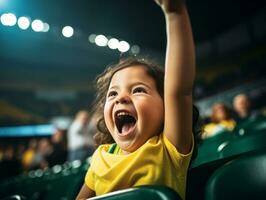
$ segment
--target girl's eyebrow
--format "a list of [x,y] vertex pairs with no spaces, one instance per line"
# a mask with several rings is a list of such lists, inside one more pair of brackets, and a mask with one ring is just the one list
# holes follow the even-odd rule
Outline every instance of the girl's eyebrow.
[[142,85],[150,89],[152,88],[149,86],[149,85],[142,82],[137,82],[133,84],[133,86],[140,85]]
[[[132,84],[131,87],[133,87],[137,85],[142,85],[150,89],[152,89],[149,85],[142,82],[136,82]],[[109,90],[112,89],[119,89],[119,86],[118,85],[114,85],[110,87]]]
[[116,89],[120,88],[116,85],[113,85],[113,86],[109,88],[109,90],[112,89]]

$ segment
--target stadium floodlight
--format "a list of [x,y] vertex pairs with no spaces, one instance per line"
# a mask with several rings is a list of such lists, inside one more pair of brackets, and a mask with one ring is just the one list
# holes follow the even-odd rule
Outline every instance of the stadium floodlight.
[[48,32],[50,28],[49,24],[47,23],[43,23],[43,27],[42,32]]
[[43,22],[41,20],[37,19],[33,21],[31,25],[32,29],[36,32],[41,32],[43,30],[44,26]]
[[70,26],[65,26],[62,30],[62,32],[63,36],[68,38],[73,36],[74,32],[74,29]]
[[95,34],[91,34],[88,38],[89,42],[94,43],[95,43],[95,39],[97,35]]
[[111,49],[117,49],[119,45],[119,41],[115,38],[111,38],[108,42],[108,47]]
[[12,13],[5,13],[1,15],[1,23],[5,26],[14,26],[16,24],[17,20],[16,16]]
[[140,47],[137,45],[133,45],[131,48],[131,53],[134,54],[139,54],[140,52]]
[[118,50],[121,52],[127,52],[130,48],[130,46],[128,42],[124,41],[120,41],[118,46]]
[[30,25],[30,19],[26,17],[23,16],[19,18],[17,23],[20,29],[24,30],[28,29],[28,28]]
[[104,35],[97,35],[95,39],[95,41],[96,45],[101,46],[107,46],[108,40]]

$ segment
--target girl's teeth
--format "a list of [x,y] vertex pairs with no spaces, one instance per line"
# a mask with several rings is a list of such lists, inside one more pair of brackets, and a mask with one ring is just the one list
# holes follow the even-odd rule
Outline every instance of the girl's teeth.
[[117,116],[126,115],[130,115],[128,113],[124,112],[120,112],[120,114],[119,112]]

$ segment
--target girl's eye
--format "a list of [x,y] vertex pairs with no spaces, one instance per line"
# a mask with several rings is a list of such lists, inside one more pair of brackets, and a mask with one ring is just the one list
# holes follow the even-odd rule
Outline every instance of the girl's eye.
[[117,92],[115,91],[111,91],[108,93],[108,97],[116,96],[117,94]]
[[134,89],[133,92],[134,93],[147,93],[146,89],[141,87],[138,87]]

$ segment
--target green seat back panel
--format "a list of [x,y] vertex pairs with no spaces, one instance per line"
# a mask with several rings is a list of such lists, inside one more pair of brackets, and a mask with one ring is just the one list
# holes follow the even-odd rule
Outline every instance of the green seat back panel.
[[266,134],[265,132],[261,132],[257,133],[253,132],[255,133],[247,135],[246,136],[240,137],[236,140],[229,142],[224,148],[221,152],[221,157],[227,157],[231,156],[245,153],[262,149],[266,149]]
[[209,180],[207,184],[206,191],[206,200],[233,200],[242,199],[240,200],[255,199],[257,200],[262,199],[266,199],[266,150],[262,150],[262,151],[251,154],[247,154],[241,157],[226,164],[220,168],[216,170]]
[[234,133],[230,132],[223,132],[213,137],[206,139],[199,144],[198,147],[198,153],[196,159],[192,161],[192,167],[195,167],[205,163],[219,159],[220,155],[219,149],[220,145],[226,142],[229,142],[233,140],[238,139],[239,136]]
[[180,196],[172,189],[169,188],[164,186],[139,186],[141,187],[137,187],[129,189],[122,190],[95,197],[90,200],[138,200],[144,199],[149,200],[181,200]]

